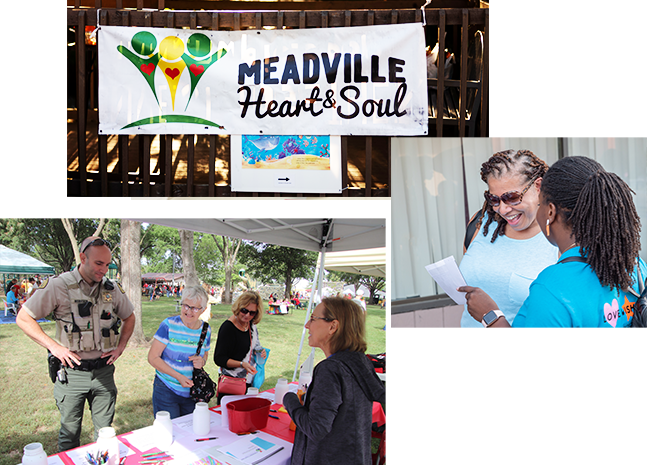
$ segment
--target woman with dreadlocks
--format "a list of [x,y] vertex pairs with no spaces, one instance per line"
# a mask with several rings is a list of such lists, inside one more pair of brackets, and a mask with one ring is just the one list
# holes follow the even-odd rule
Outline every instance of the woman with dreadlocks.
[[[460,265],[460,269],[467,283],[479,288],[492,297],[508,321],[512,322],[528,294],[530,285],[542,270],[557,261],[558,251],[543,235],[536,219],[538,199],[542,178],[548,169],[548,165],[529,150],[509,150],[496,153],[481,166],[481,178],[488,185],[482,210],[475,216],[476,231],[465,234],[471,239]],[[461,319],[461,327],[482,327],[481,323],[470,315],[466,306]]]
[[[640,223],[632,197],[633,192],[624,181],[615,174],[605,171],[599,163],[586,157],[567,157],[557,162],[548,170],[542,182],[537,221],[547,239],[560,249],[560,261],[541,272],[530,288],[530,293],[516,317],[512,326],[519,327],[630,327],[640,280],[647,276],[647,266],[638,256],[640,248]],[[465,286],[457,290],[466,293],[470,315],[490,326],[509,326],[507,319],[499,315],[496,304],[485,292],[475,287]]]

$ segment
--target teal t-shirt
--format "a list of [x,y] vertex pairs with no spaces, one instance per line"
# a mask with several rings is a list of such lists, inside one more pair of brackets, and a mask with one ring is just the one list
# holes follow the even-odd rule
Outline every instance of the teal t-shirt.
[[[153,337],[163,343],[166,347],[161,355],[162,360],[168,364],[173,369],[187,377],[192,379],[193,371],[193,363],[189,361],[189,357],[195,355],[202,330],[202,325],[200,328],[193,330],[184,325],[179,314],[168,318],[163,321]],[[190,388],[182,387],[178,381],[173,377],[160,372],[156,369],[156,375],[163,381],[166,386],[178,395],[184,397],[190,397]],[[211,333],[211,329],[209,326],[200,354],[202,357],[210,349]]]
[[[557,263],[543,270],[531,285],[529,295],[517,315],[512,325],[514,327],[627,327],[631,325],[632,309],[637,297],[630,293],[616,290],[612,292],[609,286],[603,287],[590,266],[581,262],[570,262],[568,263]],[[565,251],[559,259],[581,255],[578,247]],[[639,264],[643,281],[647,275],[647,266],[643,260],[639,258]],[[636,271],[634,271],[634,291],[638,292],[638,280]]]

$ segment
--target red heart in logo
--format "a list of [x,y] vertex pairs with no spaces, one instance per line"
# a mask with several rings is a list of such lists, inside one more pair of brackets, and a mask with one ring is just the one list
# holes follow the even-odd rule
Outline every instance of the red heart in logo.
[[142,64],[140,67],[141,71],[145,73],[150,76],[152,72],[153,72],[155,68],[155,64],[153,63],[149,63],[148,65]]
[[169,76],[171,79],[175,79],[178,75],[179,77],[180,71],[176,68],[168,68],[165,70],[165,74]]
[[192,64],[190,67],[190,71],[196,76],[203,73],[204,71],[204,66],[202,65],[197,66],[196,64]]

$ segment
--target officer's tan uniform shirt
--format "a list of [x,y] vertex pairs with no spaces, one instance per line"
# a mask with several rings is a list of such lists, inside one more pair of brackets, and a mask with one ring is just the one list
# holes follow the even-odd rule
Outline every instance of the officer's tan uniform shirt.
[[[70,304],[67,286],[66,286],[62,278],[56,277],[47,281],[37,289],[31,297],[26,301],[21,310],[26,312],[33,318],[37,320],[45,317],[52,312],[56,318],[69,314],[70,308]],[[122,292],[121,287],[115,284],[115,290],[111,293],[113,297],[113,306],[115,314],[122,320],[127,318],[133,313],[134,307],[125,294]],[[79,285],[81,290],[88,296],[96,296],[99,291],[99,282],[91,286],[82,278],[77,267],[71,272]],[[97,359],[102,355],[100,350],[74,352],[84,359]]]

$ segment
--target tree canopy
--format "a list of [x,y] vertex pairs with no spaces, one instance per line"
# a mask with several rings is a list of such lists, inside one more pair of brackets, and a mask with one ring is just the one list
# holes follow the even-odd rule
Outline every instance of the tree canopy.
[[257,242],[245,242],[239,252],[240,261],[247,266],[247,273],[265,283],[278,282],[285,284],[285,298],[289,297],[292,285],[300,279],[313,280],[318,254],[315,252]]

